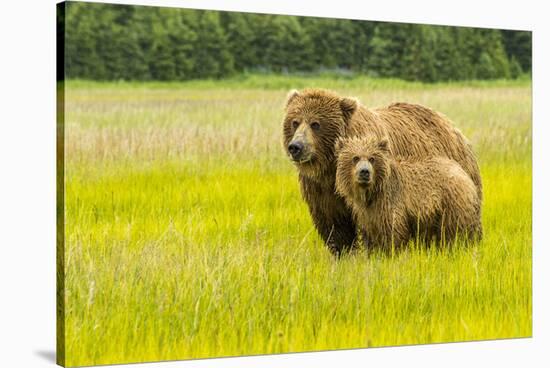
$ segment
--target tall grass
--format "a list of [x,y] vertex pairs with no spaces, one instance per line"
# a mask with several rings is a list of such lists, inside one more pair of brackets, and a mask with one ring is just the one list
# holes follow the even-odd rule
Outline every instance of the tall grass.
[[287,85],[302,87],[313,81],[307,78],[291,78],[283,87],[266,76],[245,87],[231,81],[161,85],[156,84],[68,82],[66,86],[65,269],[66,364],[70,366],[220,356],[444,342],[531,336],[531,99],[529,82],[441,85],[422,88],[402,82],[378,81],[366,85],[352,81],[335,85],[333,79],[317,79],[311,84],[332,87],[342,94],[356,96],[368,107],[399,101],[422,103],[445,113],[470,138],[479,158],[484,186],[483,220],[485,233],[484,241],[445,250],[413,246],[395,255],[358,253],[336,260],[328,252],[314,231],[306,206],[300,197],[295,170],[285,157],[280,144],[280,124]]

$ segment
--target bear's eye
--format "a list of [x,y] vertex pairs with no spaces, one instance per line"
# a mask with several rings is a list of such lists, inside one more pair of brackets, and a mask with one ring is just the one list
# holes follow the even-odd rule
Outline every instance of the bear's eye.
[[295,131],[297,129],[300,124],[299,122],[295,120],[295,121],[292,122],[292,127]]
[[359,162],[360,158],[358,156],[354,156],[352,159],[353,163],[356,164]]
[[372,164],[373,164],[375,160],[374,157],[371,157],[367,160]]
[[315,131],[318,131],[320,128],[320,124],[317,122],[313,122],[310,124],[311,128]]

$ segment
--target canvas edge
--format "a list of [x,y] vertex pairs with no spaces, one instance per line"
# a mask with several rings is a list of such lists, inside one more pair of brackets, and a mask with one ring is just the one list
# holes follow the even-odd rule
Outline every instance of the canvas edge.
[[65,201],[64,194],[65,154],[64,150],[65,142],[65,121],[64,123],[65,89],[64,83],[65,77],[65,2],[56,3],[56,98],[57,102],[56,107],[56,363],[61,366],[65,366],[66,357],[65,356],[65,213],[64,209]]

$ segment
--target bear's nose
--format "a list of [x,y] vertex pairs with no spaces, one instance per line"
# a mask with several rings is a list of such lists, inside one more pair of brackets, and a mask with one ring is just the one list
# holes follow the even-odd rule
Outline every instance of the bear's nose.
[[294,141],[296,142],[291,142],[288,147],[288,150],[292,157],[295,158],[299,157],[304,147],[303,143],[299,141]]
[[358,175],[360,179],[364,180],[368,180],[370,177],[370,171],[367,167],[363,167],[358,171]]

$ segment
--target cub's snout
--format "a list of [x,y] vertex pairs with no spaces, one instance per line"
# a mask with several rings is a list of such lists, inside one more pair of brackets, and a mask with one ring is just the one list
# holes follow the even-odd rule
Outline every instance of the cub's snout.
[[371,164],[367,161],[362,161],[358,162],[355,168],[355,175],[356,181],[360,184],[369,184],[372,180],[372,173],[373,169]]

